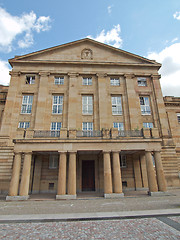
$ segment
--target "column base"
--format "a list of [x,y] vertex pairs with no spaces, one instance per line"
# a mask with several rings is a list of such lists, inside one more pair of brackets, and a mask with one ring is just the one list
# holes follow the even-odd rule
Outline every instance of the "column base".
[[27,196],[6,196],[6,201],[21,201],[28,200],[29,199],[29,195]]
[[107,199],[119,198],[124,197],[124,193],[111,193],[109,194],[104,194],[104,198]]
[[77,195],[69,195],[65,194],[67,195],[56,195],[56,200],[65,200],[76,199],[77,197]]
[[167,192],[157,191],[159,192],[149,192],[148,190],[148,195],[151,196],[169,196],[173,195]]

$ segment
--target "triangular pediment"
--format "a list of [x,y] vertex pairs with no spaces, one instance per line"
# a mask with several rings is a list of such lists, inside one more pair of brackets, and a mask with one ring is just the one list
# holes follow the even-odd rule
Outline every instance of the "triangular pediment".
[[106,62],[112,63],[137,64],[150,64],[154,65],[159,64],[156,62],[137,55],[130,53],[114,47],[101,43],[91,39],[86,38],[84,39],[50,48],[21,56],[17,56],[9,61],[12,65],[13,62],[20,62],[25,61],[30,62],[34,61],[41,62],[39,61],[52,62],[97,62],[101,63]]

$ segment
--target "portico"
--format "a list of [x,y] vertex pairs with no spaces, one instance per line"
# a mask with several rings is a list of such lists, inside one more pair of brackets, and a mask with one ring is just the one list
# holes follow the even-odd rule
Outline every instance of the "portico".
[[[9,189],[9,193],[6,199],[9,200],[27,200],[29,197],[29,193],[52,192],[56,193],[56,199],[76,199],[77,195],[82,192],[98,192],[103,194],[105,198],[116,198],[123,197],[123,185],[125,182],[128,188],[133,188],[136,190],[147,189],[150,196],[166,191],[166,185],[163,170],[160,151],[153,150],[155,151],[135,150],[105,150],[101,149],[97,150],[77,150],[66,151],[42,152],[33,151],[31,152],[14,152],[14,160],[12,173],[12,177]],[[58,160],[57,169],[48,169],[47,165],[51,158],[51,156],[57,156]],[[121,155],[126,156],[127,168],[123,168]],[[23,167],[21,173],[21,161],[23,161]],[[153,164],[153,159],[154,157],[155,167]],[[46,175],[46,180],[42,177]]]

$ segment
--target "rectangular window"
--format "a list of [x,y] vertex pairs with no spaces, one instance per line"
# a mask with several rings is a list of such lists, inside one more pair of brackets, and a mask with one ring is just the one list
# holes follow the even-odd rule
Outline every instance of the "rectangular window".
[[83,78],[82,81],[82,85],[92,85],[92,78]]
[[57,75],[54,79],[55,86],[56,85],[64,85],[64,77],[57,77]]
[[113,86],[120,86],[120,79],[118,78],[110,78],[110,85]]
[[62,95],[56,96],[58,95],[54,95],[53,98],[53,104],[52,113],[55,114],[62,114],[63,106],[63,96]]
[[140,99],[141,111],[142,115],[150,115],[151,113],[150,106],[149,97],[140,97]]
[[180,113],[177,113],[177,118],[179,124],[180,122]]
[[124,130],[124,124],[121,122],[114,122],[113,124],[113,128],[118,128],[119,132],[121,130]]
[[52,122],[51,125],[51,136],[54,137],[59,137],[60,135],[60,131],[62,124],[61,122]]
[[33,95],[24,95],[23,97],[21,109],[21,113],[26,114],[30,114],[32,110]]
[[151,122],[145,122],[144,124],[143,122],[143,127],[146,128],[153,128],[153,123]]
[[138,86],[147,86],[147,82],[146,78],[142,77],[138,77],[137,79],[138,83]]
[[127,166],[126,159],[126,155],[120,155],[120,167],[122,168],[126,168]]
[[83,136],[92,136],[93,132],[93,123],[91,122],[83,122],[82,124]]
[[58,165],[58,155],[50,155],[49,158],[49,169],[57,169]]
[[92,115],[93,113],[93,97],[91,96],[82,96],[82,113],[84,114],[88,114]]
[[35,76],[26,76],[26,84],[34,84],[35,82]]
[[18,128],[21,128],[26,129],[30,127],[30,122],[19,122]]
[[121,96],[112,96],[112,114],[115,115],[122,115],[122,107],[121,100]]

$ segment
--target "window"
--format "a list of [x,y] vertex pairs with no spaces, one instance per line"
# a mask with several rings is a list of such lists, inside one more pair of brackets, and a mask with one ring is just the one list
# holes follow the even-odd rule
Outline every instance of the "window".
[[122,168],[126,168],[127,166],[126,159],[126,155],[120,155],[120,167]]
[[113,124],[113,128],[118,128],[119,132],[121,130],[124,130],[124,124],[121,122],[114,122]]
[[30,122],[19,122],[18,128],[21,128],[26,129],[30,127]]
[[50,155],[49,160],[49,169],[57,169],[58,165],[58,155]]
[[143,122],[143,127],[146,128],[153,128],[153,123],[149,122],[145,122],[144,124]]
[[51,136],[54,137],[59,137],[60,135],[60,130],[62,125],[61,122],[52,122],[51,125]]
[[114,97],[113,95],[112,100],[112,114],[115,115],[121,115],[122,113],[122,107],[121,100],[121,96],[116,96]]
[[93,97],[91,96],[82,96],[82,113],[85,114],[93,114]]
[[56,94],[54,97],[53,95],[53,106],[52,113],[55,114],[62,114],[63,104],[63,96],[61,95],[57,96]]
[[142,77],[138,77],[137,79],[138,83],[138,86],[147,86],[147,82],[146,78]]
[[149,99],[149,97],[140,97],[140,99],[141,111],[142,115],[150,115],[151,113]]
[[82,81],[82,85],[92,85],[92,78],[83,78]]
[[34,84],[35,82],[35,76],[26,76],[26,84]]
[[83,122],[82,124],[83,136],[92,136],[93,134],[93,123],[91,122]]
[[179,124],[180,122],[180,113],[177,113],[177,118]]
[[113,86],[120,86],[120,79],[118,78],[110,78],[110,84]]
[[32,109],[33,95],[24,95],[23,98],[22,102],[21,113],[26,114],[30,114]]
[[64,83],[64,77],[55,77],[54,80],[55,85],[63,85]]

